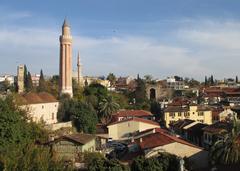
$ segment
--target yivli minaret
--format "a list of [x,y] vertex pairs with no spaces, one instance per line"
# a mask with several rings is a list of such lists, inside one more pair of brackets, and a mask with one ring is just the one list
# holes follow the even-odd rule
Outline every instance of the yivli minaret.
[[62,28],[62,34],[60,37],[60,69],[59,73],[60,77],[60,81],[59,85],[60,95],[64,94],[68,94],[72,97],[73,96],[72,85],[72,37],[70,31],[70,27],[65,18]]

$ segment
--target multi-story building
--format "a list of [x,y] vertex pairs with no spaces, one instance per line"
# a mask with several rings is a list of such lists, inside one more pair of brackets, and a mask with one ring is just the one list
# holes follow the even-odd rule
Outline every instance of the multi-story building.
[[175,76],[173,77],[168,77],[167,80],[167,88],[173,89],[176,90],[183,90],[185,86],[184,83],[183,79],[179,77]]
[[164,111],[164,116],[165,122],[167,127],[169,127],[169,124],[173,123],[179,120],[188,119],[194,120],[203,123],[208,124],[212,124],[212,109],[206,106],[193,104],[192,105],[186,106],[171,106],[167,107]]
[[39,86],[40,74],[35,74],[31,76],[32,82],[34,87],[38,87]]

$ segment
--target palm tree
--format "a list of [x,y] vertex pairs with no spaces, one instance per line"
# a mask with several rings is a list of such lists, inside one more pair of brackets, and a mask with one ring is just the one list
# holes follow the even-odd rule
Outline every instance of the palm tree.
[[240,121],[234,116],[232,121],[233,123],[233,127],[231,133],[227,134],[223,139],[216,141],[210,150],[210,156],[211,162],[213,165],[218,164],[235,164],[240,162]]
[[102,123],[106,125],[110,122],[112,117],[112,113],[118,110],[119,108],[119,104],[118,104],[113,100],[112,96],[107,96],[106,98],[102,99],[100,103],[99,104],[99,111],[101,116],[100,116]]

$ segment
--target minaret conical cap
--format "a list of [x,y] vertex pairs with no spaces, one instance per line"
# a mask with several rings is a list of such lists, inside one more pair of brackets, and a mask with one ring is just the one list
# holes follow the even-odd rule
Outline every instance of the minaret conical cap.
[[64,20],[63,27],[70,27],[70,26],[66,18]]

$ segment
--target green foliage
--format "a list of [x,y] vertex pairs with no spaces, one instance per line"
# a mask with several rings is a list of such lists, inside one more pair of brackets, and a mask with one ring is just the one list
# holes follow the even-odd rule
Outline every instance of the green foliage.
[[135,96],[136,104],[140,104],[145,102],[146,100],[146,89],[144,80],[143,80],[140,78],[138,78],[137,81],[137,85],[136,89],[134,93]]
[[65,95],[61,96],[60,101],[60,105],[58,110],[57,117],[58,121],[63,122],[65,122],[70,121],[73,114],[72,112],[72,108],[74,108],[74,104],[75,104],[73,99],[69,98],[71,97],[64,94]]
[[97,115],[92,106],[82,102],[75,101],[75,103],[72,109],[71,113],[73,113],[73,118],[74,124],[78,131],[82,131],[85,133],[95,133],[96,129],[96,125],[98,120]]
[[240,131],[240,121],[235,117],[234,116],[233,123],[233,127],[231,133],[227,134],[223,139],[216,141],[210,150],[210,162],[212,165],[221,164],[225,165],[230,164],[235,164],[240,163],[240,145],[239,141]]
[[129,170],[129,168],[121,164],[120,164],[118,160],[110,159],[110,160],[104,157],[102,154],[98,153],[85,153],[84,157],[89,171],[125,171]]
[[125,109],[129,108],[129,100],[127,96],[123,94],[114,92],[110,92],[109,95],[112,96],[112,97],[117,104],[119,104],[119,108],[121,109]]
[[73,92],[73,96],[74,98],[79,100],[83,100],[83,88],[79,85],[75,79],[73,79],[72,82]]
[[[5,100],[0,99],[0,128],[1,132],[0,137],[0,170],[26,170],[33,171],[52,170],[56,170],[55,166],[59,165],[60,167],[61,162],[53,159],[51,154],[49,148],[37,145],[37,142],[45,142],[47,138],[47,132],[38,125],[34,123],[27,121],[26,113],[13,104],[13,98],[8,96]],[[64,166],[62,168],[57,170],[64,170]]]
[[61,121],[68,121],[72,120],[74,124],[78,131],[82,131],[85,133],[94,133],[96,129],[96,125],[98,120],[97,115],[94,109],[91,104],[88,104],[84,102],[80,101],[76,99],[71,99],[71,98],[67,96],[60,98],[61,104],[58,113],[58,120]]
[[50,80],[45,81],[46,85],[46,91],[51,94],[55,96],[57,99],[59,95],[59,77],[58,75],[54,75]]
[[113,96],[109,96],[105,98],[100,101],[99,105],[99,109],[100,117],[102,121],[102,123],[107,125],[111,120],[112,116],[112,113],[117,111],[119,109],[119,105],[115,102],[114,101],[112,97]]
[[41,69],[40,74],[39,85],[37,89],[39,93],[40,92],[44,92],[47,91],[46,83],[44,77],[43,72]]
[[111,87],[115,86],[116,81],[116,77],[113,73],[109,73],[108,77],[107,75],[107,80],[111,81],[110,82]]
[[138,171],[144,171],[142,170],[149,171],[178,171],[179,169],[179,160],[177,156],[167,153],[158,153],[160,154],[156,157],[146,158],[142,156],[135,158],[131,166],[131,170]]
[[32,81],[31,74],[29,71],[27,75],[26,86],[26,91],[29,92],[33,90],[33,85]]
[[6,78],[4,81],[0,83],[0,91],[4,91],[5,92],[10,89],[11,89],[11,86],[8,80]]

